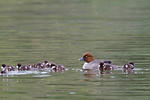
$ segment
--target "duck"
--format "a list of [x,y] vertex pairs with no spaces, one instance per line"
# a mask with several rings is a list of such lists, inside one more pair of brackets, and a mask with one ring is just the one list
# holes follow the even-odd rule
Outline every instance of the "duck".
[[102,62],[105,64],[111,64],[112,62],[108,60],[106,60],[94,59],[94,56],[89,52],[85,52],[79,60],[82,61],[84,61],[85,62],[82,67],[83,70],[94,69],[94,70],[97,69],[98,71],[99,67],[101,61]]
[[10,66],[8,65],[7,67],[8,71],[15,71],[15,67],[14,66]]
[[37,63],[33,65],[36,65],[33,67],[39,70],[43,68],[42,63],[40,62]]
[[32,70],[32,66],[33,65],[29,64],[26,66],[27,70]]
[[18,63],[16,67],[18,71],[23,71],[23,67],[22,64]]
[[8,70],[6,64],[2,64],[1,67],[1,74],[4,74],[8,72]]
[[59,64],[58,64],[57,68],[58,72],[66,71],[64,70],[66,69],[63,65]]
[[54,63],[53,62],[50,66],[51,69],[49,70],[52,72],[57,72],[57,65]]
[[21,67],[21,71],[27,71],[31,70],[31,65],[29,64],[30,65],[25,65]]
[[135,64],[133,62],[129,62],[129,63],[123,65],[122,67],[122,71],[125,73],[133,73],[134,72]]
[[108,73],[113,70],[117,68],[116,66],[108,63],[100,62],[99,67],[100,74],[104,74],[104,72],[107,72]]
[[15,67],[13,66],[7,65],[6,67],[6,64],[2,64],[1,67],[1,72],[2,74],[7,73],[11,71],[15,71]]
[[51,66],[51,72],[62,72],[66,70],[66,69],[62,64],[58,64],[52,63]]
[[42,68],[50,68],[51,63],[47,60],[46,60],[40,65],[44,67]]
[[100,74],[104,74],[104,62],[100,62],[99,68]]
[[122,67],[122,69],[134,69],[135,66],[133,62],[129,62],[128,64],[124,64]]
[[35,68],[39,68],[37,69],[42,70],[47,68],[51,68],[51,63],[49,61],[45,60],[44,62],[37,62],[39,63],[35,64]]

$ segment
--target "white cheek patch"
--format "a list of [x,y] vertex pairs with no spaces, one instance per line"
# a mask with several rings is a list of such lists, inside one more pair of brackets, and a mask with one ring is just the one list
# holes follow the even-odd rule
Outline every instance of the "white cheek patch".
[[125,65],[126,68],[128,68],[128,65]]
[[15,67],[18,69],[18,66]]

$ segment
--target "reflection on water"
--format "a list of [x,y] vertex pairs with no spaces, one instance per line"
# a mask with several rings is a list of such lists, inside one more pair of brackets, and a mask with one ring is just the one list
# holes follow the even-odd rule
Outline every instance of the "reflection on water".
[[[69,70],[62,73],[50,73],[52,72],[45,73],[37,72],[28,74],[16,75],[0,76],[0,100],[32,100],[36,99],[41,100],[45,99],[54,100],[71,100],[69,99],[76,100],[78,99],[83,100],[118,100],[122,99],[131,100],[149,100],[150,96],[150,90],[149,86],[150,82],[149,77],[150,76],[149,69],[150,61],[149,63],[150,55],[150,42],[149,40],[150,36],[149,32],[150,16],[150,1],[146,0],[73,0],[49,0],[45,1],[37,0],[33,1],[29,0],[13,0],[9,1],[0,1],[0,64],[16,65],[18,63],[27,64],[31,64],[35,62],[42,61],[47,59],[62,64],[68,68]],[[125,74],[120,70],[113,71],[111,74],[84,76],[82,71],[80,70],[82,63],[77,60],[82,54],[82,53],[87,51],[92,52],[96,58],[103,59],[108,59],[112,60],[114,65],[122,66],[124,64],[130,61],[134,62],[136,65],[135,74]]]

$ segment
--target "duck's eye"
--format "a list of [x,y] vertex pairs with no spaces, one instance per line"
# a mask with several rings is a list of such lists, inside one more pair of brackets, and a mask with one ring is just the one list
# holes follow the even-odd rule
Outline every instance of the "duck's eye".
[[85,56],[85,58],[87,57],[89,56]]

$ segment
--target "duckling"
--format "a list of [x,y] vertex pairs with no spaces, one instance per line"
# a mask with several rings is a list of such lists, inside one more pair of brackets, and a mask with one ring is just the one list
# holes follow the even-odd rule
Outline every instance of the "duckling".
[[4,74],[8,72],[8,70],[6,66],[6,64],[2,64],[1,69],[1,74]]
[[18,71],[22,71],[23,69],[22,68],[22,64],[18,63],[16,67]]
[[102,62],[100,62],[99,67],[100,74],[104,74],[104,72],[109,72],[117,68],[115,65],[110,64]]
[[14,66],[10,66],[8,65],[7,67],[8,71],[15,71],[15,67]]
[[133,73],[134,72],[135,64],[132,62],[127,63],[129,64],[124,64],[122,67],[123,72],[126,73]]

